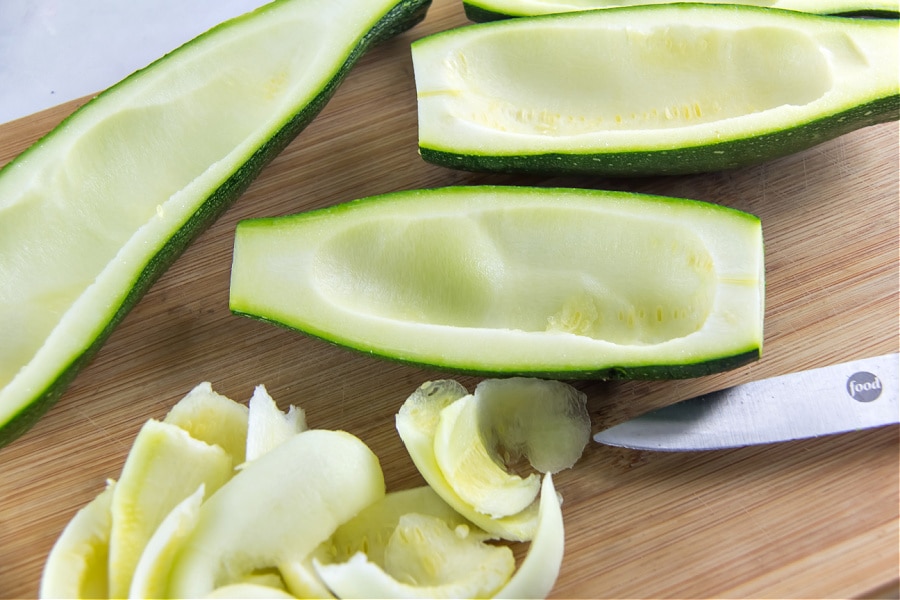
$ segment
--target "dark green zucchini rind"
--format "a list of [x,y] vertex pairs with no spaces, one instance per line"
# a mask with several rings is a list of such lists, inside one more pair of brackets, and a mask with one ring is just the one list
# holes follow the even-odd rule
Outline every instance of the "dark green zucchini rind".
[[480,154],[466,154],[419,145],[419,151],[423,159],[429,163],[458,170],[476,172],[521,173],[554,175],[561,174],[595,175],[628,177],[633,176],[678,175],[720,171],[752,166],[774,159],[794,154],[868,126],[900,120],[900,90],[898,93],[863,104],[846,111],[819,118],[790,128],[722,142],[658,150],[600,153],[555,153],[524,155]]
[[479,5],[463,2],[464,14],[471,21],[477,23],[495,21],[527,15],[517,15],[500,12],[485,8]]
[[835,16],[851,17],[870,18],[895,19],[900,18],[900,5],[897,11],[873,9],[869,10],[858,10],[836,13]]
[[238,309],[232,306],[230,310],[234,314],[289,330],[351,352],[394,363],[462,375],[497,378],[518,376],[560,380],[669,380],[694,378],[732,370],[758,360],[761,356],[761,348],[757,346],[741,350],[731,354],[707,357],[701,360],[689,359],[682,363],[633,365],[599,365],[595,367],[574,366],[550,369],[536,365],[520,365],[501,370],[474,364],[450,364],[403,358],[391,352],[371,347],[364,347],[354,342],[335,339],[321,332],[303,329],[272,319]]
[[[321,111],[334,94],[353,66],[367,50],[374,45],[410,29],[423,20],[432,0],[404,0],[383,16],[352,51],[345,62],[330,81],[313,99],[291,118],[235,172],[200,205],[198,209],[149,261],[131,285],[130,290],[100,334],[40,392],[12,418],[5,423],[0,423],[0,449],[25,433],[56,403],[81,370],[88,365],[118,325],[159,278],[197,237],[225,212],[269,162],[283,150]],[[54,131],[92,105],[92,100],[67,117]],[[120,85],[116,84],[96,97],[100,98]],[[27,150],[8,164],[12,164],[28,154]]]

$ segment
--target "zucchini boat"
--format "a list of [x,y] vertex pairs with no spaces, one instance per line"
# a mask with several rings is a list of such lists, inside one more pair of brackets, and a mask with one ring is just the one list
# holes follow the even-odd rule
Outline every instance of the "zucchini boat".
[[897,119],[900,108],[900,31],[896,20],[854,19],[737,5],[673,4],[599,10],[512,19],[467,26],[418,39],[412,47],[418,101],[419,143],[422,158],[434,164],[471,171],[598,174],[616,176],[678,174],[714,171],[756,164],[805,149],[863,127]]
[[695,201],[616,192],[547,188],[476,186],[397,192],[290,216],[241,221],[236,229],[229,302],[232,312],[278,324],[355,350],[398,361],[482,375],[524,375],[551,378],[684,378],[735,368],[759,357],[763,339],[764,263],[760,221],[752,215],[722,206]]
[[[482,22],[514,17],[531,16],[597,9],[631,6],[674,3],[674,0],[464,0],[463,5],[466,16],[473,21]],[[730,0],[729,4],[739,4],[774,8],[821,14],[852,16],[895,17],[900,16],[900,4],[895,0]],[[721,0],[693,0],[697,2],[715,4]]]
[[218,26],[95,97],[0,171],[0,443],[7,443],[30,427],[49,407],[146,290],[196,235],[242,193],[256,173],[316,116],[355,61],[369,46],[422,20],[430,0],[280,0]]

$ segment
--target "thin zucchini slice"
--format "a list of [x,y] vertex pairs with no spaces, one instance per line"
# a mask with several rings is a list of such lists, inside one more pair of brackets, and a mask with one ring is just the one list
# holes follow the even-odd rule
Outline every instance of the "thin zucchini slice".
[[[466,16],[473,21],[482,22],[514,17],[531,16],[630,6],[674,3],[676,0],[464,0],[463,5]],[[897,17],[900,13],[900,7],[896,0],[730,0],[729,4],[737,4],[766,7],[819,14],[854,16]],[[722,0],[693,0],[699,3],[718,4]]]
[[122,318],[192,239],[242,193],[254,176],[319,112],[353,64],[369,46],[421,21],[431,0],[279,0],[216,27],[100,94],[0,171],[0,446],[23,433],[49,408]]
[[900,113],[900,31],[896,20],[842,18],[739,5],[673,4],[598,10],[504,20],[467,26],[418,39],[412,48],[418,100],[419,144],[423,159],[442,166],[473,171],[601,174],[612,176],[676,174],[713,171],[746,166],[790,154],[866,126],[899,119]]
[[115,481],[107,479],[107,487],[72,517],[52,547],[44,565],[40,582],[39,598],[108,598],[108,552],[112,522],[111,507]]
[[241,221],[236,230],[229,304],[233,312],[272,322],[351,348],[390,359],[479,374],[517,374],[555,378],[595,377],[664,378],[691,377],[735,367],[759,357],[763,337],[764,271],[762,231],[758,218],[740,211],[696,201],[592,190],[486,186],[396,192],[292,216]]
[[281,562],[305,559],[341,525],[352,518],[367,506],[383,498],[385,493],[383,473],[377,457],[360,439],[346,432],[321,429],[299,433],[247,465],[201,505],[196,524],[175,557],[168,581],[168,598],[203,598],[217,588],[241,582],[247,577],[273,571]]

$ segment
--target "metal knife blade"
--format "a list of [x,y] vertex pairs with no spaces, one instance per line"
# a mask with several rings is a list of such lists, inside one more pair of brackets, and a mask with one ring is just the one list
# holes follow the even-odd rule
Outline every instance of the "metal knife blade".
[[597,433],[593,439],[602,444],[637,449],[663,451],[689,451],[719,449],[802,439],[900,423],[898,368],[898,352],[755,381],[686,400],[640,416]]

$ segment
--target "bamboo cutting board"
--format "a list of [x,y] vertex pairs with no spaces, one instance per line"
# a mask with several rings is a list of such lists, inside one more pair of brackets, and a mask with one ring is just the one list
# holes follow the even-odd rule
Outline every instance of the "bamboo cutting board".
[[[425,23],[371,51],[356,67],[321,115],[267,168],[242,198],[181,257],[141,301],[58,403],[30,432],[0,452],[0,597],[35,598],[45,555],[71,516],[117,476],[134,435],[148,417],[161,418],[193,385],[208,379],[221,394],[246,402],[255,384],[264,383],[281,406],[300,404],[313,427],[345,429],[361,437],[381,459],[389,491],[423,484],[394,430],[393,417],[403,400],[422,382],[449,374],[388,363],[228,313],[228,282],[234,226],[242,218],[288,214],[394,190],[478,183],[548,185],[631,190],[713,201],[760,215],[768,251],[765,355],[758,363],[724,374],[684,381],[640,382],[573,382],[588,394],[595,431],[658,406],[731,384],[898,350],[898,126],[892,123],[859,131],[799,154],[756,167],[708,175],[641,179],[553,178],[467,174],[430,166],[417,157],[415,92],[409,49],[411,39],[467,23],[457,0],[436,0]],[[629,451],[590,444],[577,466],[556,476],[567,530],[566,556],[553,596],[560,598],[834,598],[898,595],[898,427],[890,427],[827,438],[723,451],[674,454]],[[0,164],[6,163],[78,106],[83,99],[0,126]],[[471,389],[478,379],[456,377]]]

